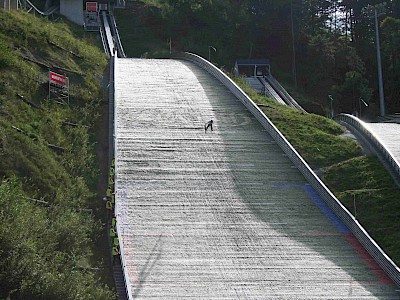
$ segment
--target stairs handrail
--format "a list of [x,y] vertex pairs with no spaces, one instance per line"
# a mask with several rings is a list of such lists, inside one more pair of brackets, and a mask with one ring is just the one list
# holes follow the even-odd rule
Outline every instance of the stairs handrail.
[[45,12],[42,11],[37,8],[33,3],[28,0],[25,0],[26,3],[38,13],[43,16],[47,16],[52,14],[59,9],[59,6],[55,6],[52,8],[51,8]]
[[110,14],[110,19],[111,29],[113,33],[118,51],[118,52],[120,55],[120,57],[125,58],[126,56],[125,52],[124,52],[122,44],[120,38],[117,26],[114,15],[112,14]]
[[266,77],[265,75],[265,80],[271,84],[272,86],[283,99],[284,97],[285,102],[290,106],[296,109],[301,111],[306,112],[297,102],[286,90],[272,75],[267,75]]

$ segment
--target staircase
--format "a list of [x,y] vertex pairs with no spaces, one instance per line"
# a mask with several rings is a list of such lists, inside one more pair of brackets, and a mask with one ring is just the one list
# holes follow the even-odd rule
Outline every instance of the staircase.
[[126,290],[124,277],[122,269],[122,266],[119,261],[118,264],[117,262],[113,267],[113,271],[115,284],[118,298],[118,300],[128,300]]

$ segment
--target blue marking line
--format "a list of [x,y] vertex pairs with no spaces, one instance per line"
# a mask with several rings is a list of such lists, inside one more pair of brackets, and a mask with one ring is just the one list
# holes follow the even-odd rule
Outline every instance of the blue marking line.
[[276,184],[272,186],[275,187],[284,189],[295,188],[300,188],[304,190],[310,198],[315,204],[323,213],[335,226],[341,233],[352,233],[348,228],[336,215],[314,189],[310,184]]

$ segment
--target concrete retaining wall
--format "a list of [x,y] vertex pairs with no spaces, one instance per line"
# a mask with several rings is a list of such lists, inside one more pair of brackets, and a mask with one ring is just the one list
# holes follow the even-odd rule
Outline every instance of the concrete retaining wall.
[[83,0],[61,0],[60,3],[60,14],[65,16],[66,17],[71,21],[79,25],[84,25],[83,4]]

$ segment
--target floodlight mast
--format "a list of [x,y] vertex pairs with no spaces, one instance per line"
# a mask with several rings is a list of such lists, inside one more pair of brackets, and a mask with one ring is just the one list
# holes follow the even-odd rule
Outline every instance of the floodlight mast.
[[211,49],[215,52],[218,50],[216,48],[212,46],[208,46],[208,52],[209,56],[208,59],[210,63],[211,61]]
[[330,101],[331,113],[331,118],[335,117],[334,116],[333,102],[334,100],[331,94],[329,94],[328,97]]
[[380,115],[383,116],[385,115],[384,91],[383,86],[383,81],[381,61],[380,45],[379,36],[379,25],[378,18],[385,14],[386,8],[386,2],[382,2],[384,3],[377,4],[373,6],[369,5],[363,10],[369,18],[374,18],[375,22],[376,44],[376,48],[378,75],[379,95],[380,101]]

